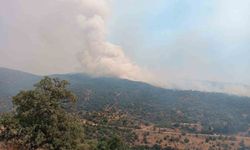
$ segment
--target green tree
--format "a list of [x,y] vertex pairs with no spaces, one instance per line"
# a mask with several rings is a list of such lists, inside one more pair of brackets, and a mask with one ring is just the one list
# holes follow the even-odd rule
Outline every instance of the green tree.
[[98,142],[96,147],[95,150],[130,150],[130,147],[123,142],[120,137],[116,136],[114,136],[108,139],[103,139],[99,141]]
[[108,150],[109,149],[108,146],[107,142],[103,141],[100,141],[97,146],[97,149],[100,150]]
[[108,150],[128,150],[129,149],[123,142],[119,137],[115,136],[113,137],[107,142],[108,148]]
[[5,142],[9,142],[20,147],[20,149],[37,149],[39,148],[55,150],[72,149],[84,149],[81,147],[86,147],[86,144],[84,144],[83,129],[78,118],[67,112],[63,107],[67,103],[76,101],[75,95],[67,89],[68,82],[63,80],[48,78],[50,77],[46,77],[35,85],[33,90],[26,91],[22,91],[14,97],[13,96],[14,111],[9,114],[5,115],[1,117],[0,123],[3,128],[3,130],[0,135],[0,140],[4,140]]
[[187,138],[185,138],[184,141],[185,143],[189,143],[189,139]]

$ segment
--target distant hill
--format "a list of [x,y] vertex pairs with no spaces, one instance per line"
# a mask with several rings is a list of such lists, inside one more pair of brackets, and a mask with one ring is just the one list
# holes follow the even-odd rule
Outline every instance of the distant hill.
[[[250,119],[250,98],[216,93],[209,93],[193,91],[185,91],[171,90],[155,87],[145,83],[115,78],[93,78],[89,76],[81,74],[65,74],[61,75],[51,75],[54,77],[67,80],[71,83],[70,88],[76,93],[79,98],[76,107],[79,112],[90,111],[100,111],[107,107],[118,109],[144,122],[153,123],[159,126],[165,126],[169,127],[174,126],[179,126],[184,123],[190,123],[201,124],[204,129],[200,132],[223,133],[232,133],[249,129]],[[0,68],[0,103],[9,105],[1,105],[0,110],[3,111],[10,110],[10,97],[16,94],[19,90],[31,88],[33,84],[37,82],[42,77],[18,71]],[[191,132],[196,132],[195,129],[187,128]]]
[[178,89],[190,89],[202,91],[211,92],[228,93],[238,95],[242,95],[250,97],[250,85],[241,83],[225,82],[214,81],[198,80],[176,80],[172,81],[168,81],[170,85],[172,85],[171,87]]
[[38,81],[38,80],[42,77],[31,74],[19,71],[9,69],[5,68],[0,68],[0,96],[5,95],[9,96],[17,93],[18,91],[27,89],[31,88],[34,83]]
[[10,110],[11,106],[11,97],[18,93],[21,90],[29,89],[33,87],[31,86],[38,81],[41,77],[31,74],[15,70],[8,69],[6,68],[1,68],[0,66],[0,112]]

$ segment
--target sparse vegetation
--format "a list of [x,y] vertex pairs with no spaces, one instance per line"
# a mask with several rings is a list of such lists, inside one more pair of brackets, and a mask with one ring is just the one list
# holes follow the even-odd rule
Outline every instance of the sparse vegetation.
[[[157,149],[177,149],[185,147],[189,149],[199,149],[201,145],[205,149],[228,148],[226,149],[238,148],[245,149],[249,147],[249,142],[247,138],[231,134],[240,131],[244,131],[249,118],[245,116],[249,113],[247,98],[230,96],[221,94],[196,92],[190,91],[173,91],[153,87],[146,84],[130,82],[131,81],[110,78],[100,79],[91,79],[87,77],[71,75],[67,77],[73,84],[67,89],[67,82],[56,79],[46,78],[41,81],[32,89],[27,91],[23,91],[13,98],[14,108],[12,112],[1,114],[1,139],[7,143],[24,146],[31,149],[42,148],[53,149],[73,146],[72,149],[83,148],[89,150],[95,150],[99,149],[108,150],[115,147],[119,150],[126,149],[144,149],[148,150]],[[215,109],[217,105],[226,101],[230,104],[231,108],[222,111]],[[80,99],[73,103],[69,100],[74,100],[75,96],[68,89],[76,92]],[[242,118],[238,115],[243,112],[245,121],[241,122]],[[59,135],[63,135],[57,139],[50,138]],[[234,99],[240,100],[234,104]],[[247,129],[245,135],[249,135]],[[213,107],[216,111],[211,111]],[[235,123],[236,119],[239,124]],[[226,115],[230,115],[229,119]],[[51,132],[47,133],[44,130]]]

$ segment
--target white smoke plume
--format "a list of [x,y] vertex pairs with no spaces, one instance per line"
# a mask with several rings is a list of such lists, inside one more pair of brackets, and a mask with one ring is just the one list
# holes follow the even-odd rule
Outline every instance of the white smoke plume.
[[144,71],[138,66],[133,63],[124,53],[122,48],[107,41],[106,40],[106,35],[107,31],[106,29],[107,15],[109,11],[108,7],[109,5],[107,0],[97,0],[99,1],[91,0],[80,0],[80,1],[85,12],[80,13],[77,18],[79,24],[82,28],[84,36],[84,46],[83,50],[80,54],[79,59],[82,65],[84,72],[92,75],[99,76],[116,76],[129,79],[136,80],[147,81],[151,78],[148,72]]
[[106,26],[110,15],[109,0],[23,0],[13,0],[9,1],[0,1],[0,28],[4,29],[6,33],[2,35],[6,41],[0,43],[0,53],[1,57],[0,64],[2,66],[21,69],[27,71],[39,74],[43,74],[60,73],[80,71],[87,74],[95,76],[112,76],[134,80],[151,82],[151,76],[149,72],[142,69],[128,58],[125,54],[122,48],[107,41],[106,38],[108,32]]
[[[208,51],[203,51],[211,48],[210,43],[193,33],[181,36],[182,38],[172,45],[160,47],[165,51],[151,53],[158,56],[159,61],[164,59],[166,65],[162,64],[150,68],[155,72],[158,72],[157,77],[150,72],[138,65],[128,58],[122,48],[108,41],[106,36],[109,32],[106,27],[109,21],[109,17],[112,13],[109,7],[112,0],[0,0],[0,66],[21,70],[37,74],[46,74],[76,72],[82,72],[94,76],[111,76],[152,83],[159,85],[159,80],[161,80],[161,86],[178,89],[187,89],[216,92],[223,92],[249,96],[250,86],[238,84],[224,84],[224,78],[229,79],[233,78],[233,72],[222,72],[225,66],[221,66],[221,60],[212,59],[214,55]],[[135,32],[129,28],[130,32],[124,29],[121,33],[125,43],[130,43],[136,40],[139,41],[144,37],[133,38],[128,37]],[[231,23],[226,23],[226,29],[231,27],[240,28],[245,32],[244,28],[238,25],[241,20],[236,21],[235,25]],[[220,81],[218,84],[194,81],[205,79],[211,81]],[[232,10],[228,9],[220,13],[227,14]],[[178,67],[177,62],[183,62],[183,66]],[[218,75],[214,69],[219,69],[221,73]],[[184,81],[181,79],[190,79],[190,82]],[[228,20],[229,22],[233,21],[229,15]],[[142,35],[150,39],[149,35]],[[217,20],[222,20],[224,15]],[[121,16],[126,23],[128,21]],[[134,45],[130,47],[136,49]],[[124,31],[128,34],[123,35]],[[215,62],[211,66],[211,62]],[[143,42],[138,44],[140,46]],[[247,73],[247,67],[245,72]]]

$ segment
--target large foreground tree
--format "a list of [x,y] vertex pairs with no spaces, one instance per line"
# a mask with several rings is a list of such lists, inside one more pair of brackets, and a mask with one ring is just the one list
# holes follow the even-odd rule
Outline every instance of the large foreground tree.
[[58,79],[53,79],[46,77],[35,85],[33,90],[26,91],[22,91],[13,98],[14,111],[8,114],[9,115],[2,116],[0,122],[2,130],[0,134],[0,139],[12,144],[18,146],[18,149],[46,149],[57,150],[84,149],[85,145],[84,146],[83,129],[80,124],[80,120],[76,117],[74,117],[64,109],[65,103],[74,102],[76,98],[66,87],[69,83],[66,81],[62,81]]

